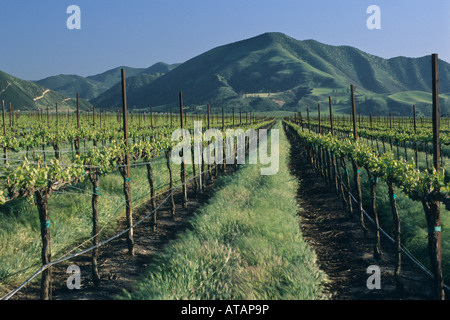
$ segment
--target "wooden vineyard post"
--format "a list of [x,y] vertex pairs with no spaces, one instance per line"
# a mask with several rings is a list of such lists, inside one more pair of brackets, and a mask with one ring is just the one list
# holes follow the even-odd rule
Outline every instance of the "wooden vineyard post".
[[330,121],[331,135],[334,136],[334,123],[332,107],[332,98],[333,97],[329,96],[329,105],[330,117]]
[[322,130],[321,121],[320,103],[318,103],[318,118],[319,132],[320,136],[322,134]]
[[[14,127],[13,126],[13,117],[12,104],[10,101],[9,106],[9,112],[10,128]],[[48,111],[48,106],[47,109]]]
[[[375,235],[373,255],[375,261],[381,261],[381,247],[380,228],[378,210],[376,193],[377,191],[378,178],[373,174],[369,168],[366,168],[368,175],[369,180],[371,197],[372,209],[374,218],[375,228]],[[370,134],[372,148],[374,147],[373,138],[372,131],[373,133],[373,122],[372,113],[370,113],[370,124],[371,136]],[[377,147],[378,151],[378,139],[376,139]]]
[[[332,160],[333,174],[332,174],[334,182],[334,187],[335,191],[339,196],[340,190],[338,179],[338,175],[337,170],[338,170],[337,165],[336,158],[332,151],[330,150]],[[333,97],[329,96],[329,103],[330,123],[330,128],[332,137],[334,137],[334,123],[333,119],[332,102],[332,98]]]
[[[51,187],[45,187],[41,190],[37,190],[34,192],[35,196],[35,201],[38,209],[41,229],[42,251],[41,249],[42,264],[46,265],[51,262],[51,249],[50,226],[49,209],[48,204]],[[49,267],[42,272],[41,283],[40,300],[52,300],[51,276],[51,272],[53,268]]]
[[153,170],[151,162],[151,157],[147,159],[146,160],[147,174],[147,178],[149,182],[150,188],[151,203],[151,207],[153,212],[152,219],[151,224],[152,222],[152,227],[153,231],[156,231],[157,225],[157,212],[156,207],[157,209],[156,202],[156,194],[153,176]]
[[14,106],[11,105],[12,111],[12,126],[14,129],[15,123],[15,115]]
[[131,194],[130,171],[130,157],[128,149],[129,145],[128,140],[127,108],[126,85],[125,69],[121,69],[122,83],[122,98],[123,120],[123,127],[124,139],[125,147],[127,148],[124,161],[124,166],[120,167],[122,175],[124,179],[124,192],[126,207],[126,214],[127,228],[129,228],[126,239],[128,248],[129,254],[133,256],[134,254],[134,250],[133,229],[131,228],[133,224],[132,212],[131,201]]
[[[391,133],[392,131],[392,116],[390,112],[389,114],[389,129]],[[392,150],[392,139],[390,136],[389,140],[390,146],[391,152]]]
[[[441,229],[440,206],[440,201],[434,199],[430,201],[422,201],[426,217],[428,228],[428,244],[431,266],[433,277],[433,286],[436,300],[445,300],[444,284],[442,268],[441,243]],[[433,163],[435,171],[440,173],[440,136],[439,95],[438,72],[438,54],[432,54],[432,90],[433,108],[432,112],[433,132]],[[439,194],[440,190],[437,186],[437,189],[431,190],[432,193]]]
[[[76,106],[77,112],[76,110],[77,122],[77,129],[79,132],[80,128],[80,121],[79,104],[79,95],[77,92],[76,97]],[[75,150],[76,148],[76,154],[79,155],[80,155],[80,146],[81,148],[80,139],[80,135],[78,132],[77,136]]]
[[354,90],[354,85],[351,85],[351,98],[352,110],[353,126],[353,130],[354,140],[357,141],[358,139],[357,129],[356,120],[356,108]]
[[[44,142],[42,145],[42,150],[44,163],[46,160],[46,153],[45,146],[46,146]],[[48,109],[48,105],[47,108],[47,127],[49,130],[50,126],[49,124]]]
[[402,262],[401,249],[401,224],[397,204],[395,190],[395,186],[392,181],[388,181],[387,184],[392,216],[393,218],[393,227],[395,244],[395,248],[396,252],[395,253],[396,263],[394,271],[394,277],[396,284],[396,288],[399,293],[403,294],[404,290],[403,281],[402,283],[401,274],[402,270],[401,266]]
[[304,131],[303,124],[303,119],[302,114],[303,113],[299,112],[299,119],[302,132]]
[[56,103],[56,120],[57,128],[59,126],[59,122],[58,107],[58,103]]
[[[210,119],[212,119],[212,125],[214,121],[214,116],[211,117],[210,108],[210,104],[208,104],[208,131],[210,128]],[[217,164],[214,160],[215,165],[214,168],[214,178],[217,178],[218,176],[218,162]],[[209,168],[210,174],[210,179],[212,180],[213,178],[211,168]],[[214,150],[214,155],[215,159],[217,159],[216,150],[215,148]],[[210,157],[210,153],[208,151],[208,157]],[[217,143],[217,141],[214,142]],[[209,162],[211,162],[210,160]]]
[[[53,146],[55,153],[55,157],[56,159],[60,159],[60,152],[59,147],[59,143],[57,140],[53,142]],[[58,103],[56,103],[56,129],[58,132],[59,128],[58,109]]]
[[[150,106],[150,127],[152,131],[153,129],[153,117],[152,106]],[[153,136],[153,131],[152,133],[152,138]]]
[[[93,107],[93,113],[92,118],[93,122],[92,125],[95,129],[95,104]],[[97,141],[94,137],[93,142],[93,146],[97,146]],[[101,125],[101,121],[100,119],[100,123]]]
[[197,143],[196,139],[197,135],[196,135],[198,132],[196,122],[198,120],[198,109],[196,107],[196,111],[197,119],[196,121],[194,112],[192,115],[192,121],[194,125],[193,133],[194,137],[192,142],[191,145],[192,167],[193,171],[193,177],[195,188],[195,193],[197,197],[200,192],[201,194],[201,177],[200,180],[197,176],[197,163],[200,172],[200,164],[199,164],[196,156],[197,148]]
[[47,127],[50,128],[50,121],[49,112],[49,108],[47,105],[46,109],[47,121]]
[[[92,205],[93,216],[92,217],[93,226],[92,235],[92,245],[95,246],[98,244],[100,239],[99,234],[98,212],[99,182],[99,175],[94,172],[90,172],[89,176],[93,186]],[[92,280],[95,286],[99,286],[100,282],[100,277],[98,268],[98,264],[99,248],[97,247],[92,250],[92,267],[91,265]]]
[[[6,131],[5,114],[5,109],[4,102],[2,99],[2,111],[3,127],[3,133],[6,137]],[[4,163],[6,164],[8,162],[7,159],[7,148],[5,147],[3,148],[4,152]]]
[[93,109],[92,113],[93,111],[92,115],[93,125],[91,126],[95,127],[95,105],[94,104]]
[[234,129],[235,125],[235,110],[233,106],[232,108],[232,126]]
[[[327,183],[329,182],[327,179],[327,169],[326,152],[325,148],[321,147],[320,146],[318,151],[319,155],[319,159],[320,163],[319,169],[320,167],[320,172],[323,177]],[[318,129],[319,135],[322,135],[321,115],[320,103],[318,103],[318,124],[319,128]]]
[[[223,158],[222,174],[225,175],[226,173],[226,158],[227,160],[226,153],[226,142],[223,147],[223,154],[225,155]],[[224,109],[222,106],[222,134],[225,134],[224,115]],[[247,123],[247,118],[248,112],[247,110],[246,117],[246,125]],[[228,139],[227,137],[224,138]]]
[[[200,194],[201,193],[203,192],[203,172],[202,174],[203,168],[203,164],[202,145],[201,141],[197,140],[202,140],[197,137],[202,134],[202,125],[199,129],[199,127],[194,125],[194,138],[193,161],[194,167],[198,169],[198,179],[199,180],[195,179],[196,183],[198,182],[197,187],[197,192],[198,190]],[[196,110],[196,121],[199,122],[199,113],[197,107]],[[194,170],[194,176],[197,176],[196,172],[195,168]],[[196,159],[195,155],[198,155],[197,159]],[[218,119],[217,117],[217,121],[218,123]],[[196,163],[195,158],[197,161]]]
[[[311,161],[312,166],[316,169],[315,152],[315,147],[311,144],[309,148],[309,153],[310,153],[309,157]],[[309,108],[307,108],[307,118],[308,128],[308,132],[311,133],[311,126],[310,119]]]
[[[318,152],[317,150],[318,156],[318,163],[319,161],[318,167],[319,171],[323,178],[324,177],[325,177],[324,169],[325,167],[322,155],[322,147],[320,146],[318,146]],[[321,131],[320,112],[320,103],[318,103],[318,108],[317,106],[318,114],[318,132],[321,136]]]
[[311,132],[310,117],[309,112],[309,108],[307,108],[307,117],[308,127],[309,133]]
[[416,116],[416,112],[415,105],[413,105],[413,122],[415,138],[414,139],[414,144],[415,160],[415,164],[417,169],[419,168],[418,165],[418,151],[417,134]]
[[433,141],[433,164],[436,171],[440,171],[440,127],[439,104],[439,99],[438,76],[438,66],[437,55],[433,53],[432,60],[432,87],[433,107],[432,111]]
[[369,179],[371,199],[372,209],[373,214],[374,218],[375,228],[375,237],[373,251],[373,256],[375,261],[381,261],[381,246],[379,217],[378,212],[378,208],[376,199],[377,199],[376,195],[378,182],[378,178],[367,168],[368,177]]
[[169,173],[169,187],[170,197],[171,209],[171,213],[172,219],[175,215],[175,208],[176,210],[174,199],[173,192],[173,177],[172,170],[170,162],[170,155],[172,150],[170,146],[167,150],[165,150],[166,163]]
[[[396,144],[397,155],[397,158],[400,159],[399,148],[399,142],[398,140],[393,142]],[[398,129],[399,126],[399,115],[397,115],[397,119],[396,123]]]
[[[186,208],[187,206],[187,195],[186,174],[186,169],[184,157],[184,150],[182,149],[181,151],[183,159],[181,163],[181,173],[180,171],[181,177],[181,181],[183,184],[183,207]],[[184,131],[183,110],[183,97],[182,92],[179,93],[180,113],[180,122],[183,140],[184,143],[185,141]]]
[[[192,163],[193,177],[195,188],[195,194],[198,195],[200,191],[200,187],[196,172],[196,158],[195,154],[196,150],[196,146],[195,137],[194,139],[194,143],[191,144],[191,151]],[[195,127],[194,129],[194,138],[195,136]]]
[[[357,192],[358,210],[360,225],[362,229],[364,236],[368,236],[368,231],[365,225],[364,218],[363,208],[362,193],[361,186],[360,169],[355,159],[351,158],[354,174],[354,181]],[[355,142],[358,142],[358,137],[356,121],[356,107],[354,90],[354,86],[351,84],[351,98],[352,106],[354,138]]]
[[[212,168],[211,163],[210,152],[207,152],[208,162],[208,170],[209,180],[211,183],[213,179],[212,174]],[[210,130],[210,104],[208,104],[207,107],[207,129]],[[233,123],[234,121],[234,110],[233,112]]]

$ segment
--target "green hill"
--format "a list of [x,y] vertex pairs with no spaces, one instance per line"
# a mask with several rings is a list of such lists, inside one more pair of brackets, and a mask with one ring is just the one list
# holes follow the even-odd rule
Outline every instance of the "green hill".
[[110,88],[121,80],[121,69],[123,68],[125,69],[126,77],[131,77],[140,73],[146,70],[145,68],[134,68],[125,66],[121,66],[104,72],[103,73],[86,77],[86,79],[93,80],[102,83],[105,87]]
[[163,74],[167,73],[175,68],[180,65],[179,63],[175,64],[168,64],[163,62],[159,62],[154,64],[148,68],[139,73],[142,74],[152,75],[157,74]]
[[[89,101],[96,106],[100,106],[106,109],[114,108],[118,108],[122,107],[122,86],[121,81],[99,96]],[[139,89],[145,87],[156,79],[163,75],[163,73],[147,74],[142,73],[132,77],[128,78],[126,82],[127,92],[127,97],[130,95],[136,96],[136,91],[140,92]],[[128,107],[133,108],[144,109],[149,107],[151,105],[141,105],[138,107],[128,102]]]
[[[45,108],[48,106],[51,110],[55,109],[57,102],[59,110],[76,110],[76,101],[75,96],[67,96],[55,91],[50,90],[34,82],[26,81],[12,76],[4,72],[0,71],[0,100],[5,101],[5,104],[9,106],[10,102],[15,110],[37,111],[39,109]],[[91,109],[92,105],[86,100],[80,98],[80,110],[86,110]]]
[[[136,76],[138,78],[133,81],[137,84],[142,86],[148,84],[156,78],[155,75],[159,76],[168,72],[179,65],[177,64],[170,65],[163,62],[159,62],[147,68],[118,67],[96,75],[85,77],[77,75],[59,75],[48,77],[34,82],[44,87],[58,92],[71,97],[75,96],[78,93],[80,97],[84,99],[94,99],[120,83],[121,79],[121,69],[125,68],[127,80]],[[107,99],[113,99],[110,91],[102,100]]]
[[[391,59],[378,57],[349,46],[331,46],[312,40],[299,41],[280,33],[266,33],[253,38],[218,47],[193,58],[162,76],[142,86],[135,86],[127,95],[129,105],[136,108],[142,108],[149,105],[160,106],[161,110],[178,103],[178,92],[183,91],[184,102],[186,106],[200,106],[210,103],[212,108],[229,108],[234,107],[246,110],[265,111],[269,110],[286,111],[298,111],[315,108],[318,102],[327,100],[331,94],[336,102],[336,110],[347,113],[350,109],[349,85],[354,84],[357,92],[358,108],[361,113],[382,112],[394,107],[394,112],[410,112],[410,102],[390,96],[395,93],[412,91],[428,93],[431,91],[431,61],[430,57],[414,58],[399,57]],[[440,89],[442,93],[450,93],[450,64],[440,60]],[[105,98],[90,100],[101,108],[120,108],[120,99],[109,100]],[[447,99],[443,99],[444,104],[440,107],[446,114],[450,109]],[[418,111],[427,114],[426,105],[419,104]]]
[[[158,78],[164,75],[179,66],[179,64],[174,64],[170,65],[163,62],[159,62],[133,76],[128,76],[127,70],[125,70],[127,91],[127,96],[129,95],[136,96],[136,94],[141,94],[140,89],[145,87]],[[119,82],[114,85],[102,94],[95,98],[90,100],[93,105],[99,105],[106,109],[120,107],[122,103],[122,87],[120,79]],[[150,106],[145,104],[138,107],[144,109]],[[128,105],[132,108],[136,108],[137,106],[130,104]],[[121,74],[119,69],[117,74]]]
[[147,70],[143,68],[134,68],[121,66],[104,72],[103,73],[87,77],[83,77],[78,75],[62,75],[64,74],[49,77],[41,80],[35,81],[38,84],[44,87],[61,93],[68,96],[73,97],[78,93],[81,99],[93,99],[106,91],[121,80],[121,69],[125,68],[127,77],[131,77]]
[[59,92],[68,96],[75,96],[77,92],[81,98],[87,99],[91,99],[99,95],[109,89],[107,85],[101,82],[90,79],[76,75],[62,75],[53,76],[40,80],[34,82],[46,88]]
[[[14,80],[15,87],[9,87],[4,93],[18,105],[33,107],[35,97],[41,95],[44,90],[38,84],[53,90],[35,103],[45,105],[69,97],[73,98],[77,92],[98,108],[118,110],[121,106],[121,69],[125,68],[127,77],[127,94],[128,104],[131,109],[147,109],[151,105],[157,111],[166,111],[169,107],[178,105],[178,92],[183,91],[184,105],[192,110],[210,104],[214,113],[223,107],[229,112],[233,106],[237,110],[260,112],[274,111],[279,112],[315,111],[319,102],[328,103],[328,96],[332,96],[335,113],[349,113],[351,109],[349,89],[351,83],[356,86],[357,112],[362,114],[385,115],[390,112],[410,116],[413,103],[419,114],[431,116],[431,56],[416,58],[399,57],[386,59],[369,54],[349,46],[331,46],[312,40],[299,41],[281,33],[266,33],[255,37],[214,48],[181,64],[170,65],[160,61],[148,68],[118,67],[99,74],[87,77],[72,75],[61,75],[41,80],[31,86],[31,82]],[[450,115],[450,64],[441,60],[439,64],[441,113]],[[0,85],[5,88],[10,81],[3,75]],[[56,96],[56,91],[64,95]]]

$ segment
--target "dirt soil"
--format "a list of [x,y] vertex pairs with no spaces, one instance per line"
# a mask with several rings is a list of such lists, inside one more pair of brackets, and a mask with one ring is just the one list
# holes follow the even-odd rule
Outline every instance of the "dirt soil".
[[[340,300],[428,300],[433,299],[432,292],[432,286],[430,276],[410,261],[408,257],[402,254],[402,278],[405,289],[403,294],[397,293],[394,277],[394,270],[395,264],[393,243],[382,235],[381,239],[382,261],[378,262],[373,259],[373,245],[375,237],[374,228],[370,221],[366,220],[366,225],[369,229],[369,237],[364,237],[359,221],[356,216],[352,217],[343,209],[342,201],[337,197],[335,192],[328,188],[320,175],[316,173],[311,165],[294,141],[291,141],[290,160],[291,173],[299,179],[298,202],[301,220],[300,226],[305,239],[315,250],[320,268],[324,271],[329,280],[326,285],[326,290],[331,299]],[[381,273],[381,289],[368,290],[366,283],[371,274],[367,274],[367,268],[372,265],[380,266]]]

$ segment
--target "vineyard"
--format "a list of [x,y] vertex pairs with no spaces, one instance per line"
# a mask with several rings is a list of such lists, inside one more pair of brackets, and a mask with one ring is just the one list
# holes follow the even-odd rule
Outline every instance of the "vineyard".
[[[239,112],[212,114],[208,104],[205,112],[187,112],[183,104],[183,93],[179,93],[179,110],[156,114],[150,106],[147,111],[129,112],[127,108],[125,72],[122,68],[122,109],[115,113],[93,110],[81,114],[77,100],[77,112],[62,112],[55,108],[19,114],[2,101],[3,134],[0,138],[2,152],[0,199],[1,208],[0,251],[3,263],[0,267],[0,292],[4,299],[12,298],[40,275],[40,299],[52,299],[52,266],[90,253],[91,280],[98,287],[102,276],[99,269],[100,247],[123,236],[129,257],[135,254],[134,231],[144,221],[148,221],[153,232],[159,228],[159,210],[164,205],[170,206],[171,218],[177,217],[177,207],[188,208],[188,186],[194,189],[194,196],[202,194],[210,183],[236,166],[238,161],[255,151],[250,148],[261,136],[244,134],[250,130],[283,128],[288,138],[335,194],[350,219],[357,219],[363,236],[369,238],[369,222],[375,231],[372,260],[374,264],[383,262],[382,236],[388,238],[395,246],[394,278],[397,292],[403,293],[402,264],[406,256],[427,275],[435,297],[443,300],[448,287],[443,283],[450,280],[450,238],[443,232],[450,221],[444,210],[450,209],[450,161],[450,120],[439,116],[439,97],[437,55],[432,55],[433,118],[418,117],[413,105],[410,118],[391,114],[384,116],[358,115],[355,99],[355,86],[350,86],[351,115],[334,115],[331,95],[328,102],[329,113],[325,115],[319,102],[316,110],[307,109],[307,113],[298,112],[279,121],[274,118]],[[277,178],[263,179],[250,170],[239,173],[236,179],[245,181],[243,194],[255,193],[255,198],[237,195],[234,204],[235,210],[212,211],[213,219],[243,219],[239,209],[263,224],[262,229],[276,228],[278,233],[272,237],[283,244],[281,256],[288,255],[296,261],[307,260],[312,284],[305,295],[307,299],[320,296],[316,281],[319,277],[310,265],[312,260],[301,241],[291,243],[295,248],[288,250],[288,239],[301,239],[297,233],[285,234],[282,228],[292,230],[284,224],[292,219],[292,229],[298,229],[290,213],[296,210],[294,185],[284,190],[278,185],[293,180],[285,167]],[[189,280],[202,282],[195,292],[184,287],[184,277],[167,276],[166,270],[153,266],[154,274],[141,285],[136,293],[126,293],[128,298],[177,299],[173,292],[177,287],[182,298],[217,298],[202,280]],[[204,249],[225,265],[230,261],[238,269],[241,260],[238,254],[225,246],[210,247],[189,233],[178,245],[193,255]],[[229,281],[235,271],[221,268],[217,273],[225,280],[211,284],[224,292],[226,297],[247,297]],[[286,202],[287,220],[277,220],[264,212],[256,202],[274,201],[278,198]],[[212,218],[208,217],[194,221],[205,233],[198,232],[200,239],[212,237]],[[187,270],[191,262],[169,256],[160,259],[172,267]],[[282,261],[290,273],[287,277],[276,261],[272,261],[278,277],[297,278],[299,270]],[[230,233],[216,235],[215,244],[227,237],[234,238],[242,226],[216,226]],[[145,204],[150,209],[135,222],[134,211]],[[277,188],[285,195],[263,195],[265,185],[271,185],[270,194]],[[260,243],[261,239],[239,238],[238,244]],[[208,131],[218,127],[226,136],[217,136]],[[205,125],[201,127],[201,141],[197,140],[199,120]],[[174,192],[181,192],[180,203],[175,203]],[[275,252],[277,247],[265,243],[267,251]],[[250,253],[242,250],[253,259],[260,247]],[[192,275],[186,271],[179,272],[193,278],[204,274]],[[173,157],[182,157],[181,163],[174,163]],[[283,149],[283,160],[287,163],[287,151]],[[120,225],[121,215],[125,215],[125,225]],[[259,267],[252,268],[269,278]],[[225,202],[219,195],[212,201]],[[250,230],[248,221],[239,222]],[[259,189],[254,191],[251,184],[257,184]]]
[[[380,236],[384,232],[380,225],[390,228],[386,234],[396,245],[396,266],[394,274],[398,292],[403,290],[401,265],[403,254],[414,260],[432,279],[435,296],[441,300],[445,295],[444,275],[448,277],[448,250],[446,246],[449,239],[441,235],[448,217],[441,218],[441,203],[445,203],[445,209],[449,208],[449,177],[446,173],[449,140],[448,131],[440,124],[437,77],[437,55],[432,55],[433,73],[433,119],[417,119],[413,105],[411,117],[363,117],[356,114],[354,85],[351,85],[352,115],[349,119],[333,116],[331,96],[329,100],[329,115],[325,117],[321,116],[320,103],[315,117],[310,116],[309,109],[305,120],[301,112],[285,121],[286,129],[308,157],[316,171],[323,177],[340,198],[343,206],[349,213],[350,217],[358,217],[363,235],[368,236],[367,219],[374,223],[376,231],[373,246],[373,261],[381,261]],[[413,255],[422,256],[421,263]],[[415,253],[410,255],[408,247]],[[390,223],[384,221],[390,217]],[[403,246],[405,240],[408,246]]]
[[[233,144],[236,154],[227,157],[222,165],[193,161],[191,166],[182,163],[175,166],[170,159],[172,151],[183,154],[186,147],[191,147],[193,158],[197,147],[205,158],[215,157],[214,151],[206,148],[211,142],[218,143],[212,138],[200,142],[188,141],[182,132],[183,148],[176,150],[178,141],[172,141],[172,132],[178,128],[194,134],[194,121],[204,121],[204,132],[214,125],[223,129],[233,129],[266,128],[273,124],[273,119],[246,114],[211,114],[209,108],[207,113],[186,115],[181,91],[179,113],[153,113],[151,107],[146,113],[129,114],[126,107],[125,78],[123,74],[123,109],[116,114],[94,112],[81,114],[79,109],[74,113],[60,113],[57,105],[54,111],[19,114],[10,109],[8,114],[3,101],[3,132],[0,143],[3,151],[0,198],[2,204],[4,224],[1,229],[2,263],[0,274],[2,294],[12,286],[17,286],[20,280],[25,281],[5,298],[10,298],[35,277],[41,275],[41,299],[51,299],[51,270],[53,265],[87,252],[92,252],[92,280],[98,285],[100,277],[97,265],[99,247],[114,238],[125,235],[129,254],[134,255],[133,228],[144,220],[151,220],[153,230],[158,227],[158,208],[166,201],[171,203],[173,216],[177,215],[173,195],[176,189],[183,189],[183,207],[187,204],[187,185],[193,183],[200,194],[208,182],[227,170],[227,165],[232,166],[238,151],[237,144]],[[152,211],[137,223],[133,221],[133,209],[145,202],[150,202]],[[121,233],[111,238],[104,238],[115,228],[115,222],[124,210],[126,217],[126,226]],[[30,225],[26,227],[19,221],[14,221],[14,210],[22,211],[17,219],[28,220]],[[157,203],[157,198],[164,194],[164,201]],[[33,218],[39,216],[38,225]],[[90,217],[84,213],[91,211]]]

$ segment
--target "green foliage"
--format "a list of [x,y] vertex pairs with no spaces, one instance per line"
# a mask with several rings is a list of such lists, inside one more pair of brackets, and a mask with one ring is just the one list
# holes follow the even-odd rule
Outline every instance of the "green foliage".
[[[398,140],[407,142],[407,148],[413,147],[416,139],[423,138],[423,143],[429,143],[431,129],[429,119],[425,119],[418,129],[416,136],[411,129],[412,125],[407,122],[402,125],[396,124],[391,131],[386,124],[380,123],[370,130],[370,124],[361,122],[358,131],[359,139],[357,143],[353,139],[345,138],[353,135],[352,128],[341,123],[334,128],[339,139],[324,135],[302,131],[300,127],[290,123],[289,124],[301,137],[302,141],[323,146],[333,151],[337,155],[344,155],[350,159],[353,157],[361,167],[367,169],[361,171],[361,177],[364,208],[372,208],[371,190],[370,186],[377,180],[377,187],[376,198],[380,222],[383,229],[392,234],[394,226],[392,216],[387,182],[396,185],[396,201],[401,222],[401,232],[402,244],[427,268],[431,268],[430,257],[427,240],[428,225],[423,203],[434,201],[447,202],[449,190],[449,180],[445,176],[445,169],[438,171],[420,165],[421,161],[425,162],[425,152],[419,152],[418,159],[419,168],[417,170],[414,162],[405,161],[399,153],[395,153],[395,145],[399,146]],[[449,221],[448,209],[441,205],[442,247],[442,263],[444,275],[447,283],[450,277],[448,259],[450,254],[449,247],[449,237],[446,231]],[[382,148],[373,149],[382,142],[376,139],[387,140],[392,139],[393,150],[388,149],[384,152]],[[348,161],[347,168],[352,186],[352,191],[355,187],[352,166]],[[441,130],[442,138],[446,141],[446,132]],[[323,130],[329,129],[329,124],[322,124]],[[313,127],[318,123],[313,121]],[[412,155],[414,150],[409,150]]]
[[[166,160],[160,155],[176,144],[171,138],[172,130],[168,117],[154,115],[152,130],[147,117],[146,121],[133,121],[133,117],[129,117],[129,148],[125,147],[121,122],[113,115],[102,115],[102,121],[97,120],[96,127],[92,125],[92,118],[81,117],[79,130],[75,120],[60,116],[58,127],[53,114],[48,124],[46,116],[42,120],[34,115],[26,114],[17,119],[15,125],[6,127],[7,134],[0,137],[1,146],[7,149],[8,160],[2,165],[0,175],[1,184],[0,193],[0,245],[0,255],[3,263],[0,267],[0,289],[3,293],[12,286],[25,279],[40,263],[40,227],[36,205],[29,196],[35,191],[41,188],[50,188],[53,192],[49,199],[49,207],[51,224],[52,254],[55,259],[72,250],[80,243],[90,238],[92,227],[91,207],[92,187],[91,182],[85,177],[101,176],[98,196],[99,218],[103,239],[114,231],[120,217],[124,213],[123,190],[123,177],[119,169],[123,168],[124,155],[128,151],[131,156],[131,176],[132,182],[131,195],[135,208],[148,199],[149,188],[146,163],[151,162],[154,172],[154,186],[157,193],[167,190],[169,177]],[[255,128],[268,123],[268,119],[259,118],[254,124],[242,127]],[[75,154],[74,142],[80,140],[79,155]],[[185,127],[192,132],[193,122],[189,119]],[[179,184],[181,179],[179,174],[174,174],[174,183]],[[225,118],[225,129],[231,126],[231,119]],[[186,175],[192,175],[192,166],[186,166]],[[180,170],[180,165],[172,165],[175,172]],[[60,158],[55,158],[58,149]]]
[[388,152],[380,154],[368,144],[358,141],[347,139],[342,140],[330,135],[322,135],[312,132],[305,132],[298,126],[291,123],[287,123],[295,129],[301,139],[308,143],[331,150],[338,157],[343,157],[350,158],[356,161],[358,165],[367,169],[376,177],[378,177],[389,183],[394,183],[397,187],[402,189],[409,198],[419,201],[425,200],[429,201],[434,199],[442,201],[447,197],[450,190],[450,186],[445,181],[445,172],[442,168],[440,172],[433,171],[421,171],[415,168],[415,165],[402,159],[396,159],[392,152]]
[[10,195],[17,193],[20,194],[27,194],[39,189],[46,188],[51,184],[62,184],[83,178],[84,170],[76,165],[60,166],[58,159],[51,159],[49,164],[31,163],[25,158],[21,165],[14,168],[7,166],[6,171],[2,176],[2,179],[6,180],[6,186]]
[[[287,166],[289,145],[285,136],[280,133],[280,167],[278,173],[272,176],[260,176],[260,165],[245,166],[233,175],[221,178],[217,181],[218,189],[208,204],[200,209],[195,216],[188,231],[182,234],[162,252],[156,255],[155,260],[144,277],[132,291],[123,293],[120,298],[125,299],[181,299],[278,300],[287,299],[306,300],[323,299],[322,286],[325,276],[317,267],[314,252],[303,240],[298,224],[296,197],[297,183],[290,174]],[[280,123],[275,128],[280,129]]]

